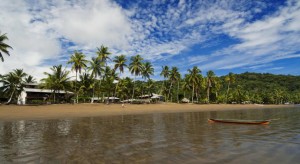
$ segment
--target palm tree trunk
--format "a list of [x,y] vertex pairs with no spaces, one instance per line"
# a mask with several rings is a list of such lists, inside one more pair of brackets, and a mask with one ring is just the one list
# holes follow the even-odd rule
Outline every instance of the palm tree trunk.
[[177,103],[179,103],[179,82],[178,80],[177,93]]
[[163,89],[165,80],[164,80],[162,84],[160,94],[162,94]]
[[173,82],[172,84],[172,81],[169,89],[169,93],[168,94],[171,99],[171,103],[172,101],[171,90]]
[[56,95],[55,97],[56,94],[54,90],[54,98],[53,96],[54,100],[54,103],[56,103]]
[[226,103],[228,103],[228,97],[230,85],[230,80],[227,87],[226,99]]
[[91,103],[95,102],[94,101],[95,89],[95,85],[94,83],[92,96]]
[[[98,97],[98,101],[99,101],[101,94],[101,81],[102,83],[101,78],[100,76],[99,81],[99,88]],[[101,102],[103,99],[102,97]]]
[[134,91],[135,93],[134,88],[135,90],[135,84],[136,76],[135,74],[134,79],[133,92],[132,97],[132,101],[134,97]]
[[11,101],[15,91],[15,89],[14,89],[9,99],[5,104],[7,104],[8,105]]
[[116,85],[114,93],[114,97],[113,101],[115,101],[116,93],[117,88],[120,80],[120,78],[121,70],[118,78],[118,83]]
[[209,98],[210,91],[210,87],[208,85],[207,92],[207,100],[209,104],[210,98],[209,100],[210,96]]
[[78,105],[78,99],[77,86],[77,69],[76,72],[76,79],[75,86],[76,98],[76,102]]
[[192,97],[192,103],[194,103],[193,99],[194,97],[194,84],[193,84]]

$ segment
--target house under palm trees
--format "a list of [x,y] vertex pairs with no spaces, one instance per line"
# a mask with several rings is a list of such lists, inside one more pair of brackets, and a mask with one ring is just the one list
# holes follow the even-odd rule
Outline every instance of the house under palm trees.
[[[50,102],[50,97],[54,94],[53,90],[49,89],[40,89],[38,83],[26,83],[24,89],[18,98],[18,104],[44,104]],[[74,93],[72,92],[62,90],[58,90],[55,94],[56,99],[58,103],[63,102],[71,102],[71,98],[74,96]]]

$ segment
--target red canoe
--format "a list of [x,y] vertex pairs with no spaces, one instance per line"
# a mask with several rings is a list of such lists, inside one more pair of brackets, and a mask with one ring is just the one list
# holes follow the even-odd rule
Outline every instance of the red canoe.
[[263,124],[265,125],[270,123],[270,120],[246,120],[230,119],[208,119],[209,122],[213,122],[228,123],[243,124]]

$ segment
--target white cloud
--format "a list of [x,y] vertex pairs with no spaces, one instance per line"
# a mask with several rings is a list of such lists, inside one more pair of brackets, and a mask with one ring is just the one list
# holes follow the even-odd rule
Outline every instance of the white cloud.
[[[113,55],[124,54],[130,57],[139,53],[145,59],[155,63],[154,67],[159,69],[161,65],[168,65],[176,63],[185,67],[201,63],[200,69],[228,69],[242,67],[253,67],[281,59],[299,57],[298,53],[300,42],[299,38],[300,28],[300,1],[287,1],[287,6],[281,7],[275,13],[258,18],[254,18],[256,13],[262,12],[267,6],[264,2],[260,2],[244,0],[239,1],[229,0],[212,2],[208,0],[192,2],[183,0],[176,2],[170,2],[156,1],[152,3],[143,1],[133,4],[125,9],[115,2],[108,0],[48,0],[32,1],[4,0],[0,5],[0,26],[3,33],[7,33],[9,38],[8,44],[14,48],[10,57],[5,56],[5,62],[0,64],[0,73],[6,73],[15,68],[23,68],[28,73],[32,72],[39,78],[45,70],[53,65],[66,62],[75,49],[85,53],[89,59],[95,55],[96,48],[103,44],[109,47]],[[192,46],[211,47],[223,41],[217,38],[224,34],[239,41],[239,43],[231,44],[222,49],[217,49],[205,55],[192,56],[184,56],[185,52],[189,51]],[[176,57],[185,61],[175,61]],[[201,54],[202,52],[196,52],[192,54]]]
[[[300,26],[300,4],[298,1],[297,3],[288,5],[279,9],[276,13],[265,17],[252,23],[240,23],[244,21],[239,21],[236,23],[226,23],[221,30],[233,37],[238,39],[242,42],[229,47],[215,53],[211,56],[209,61],[210,63],[203,66],[204,69],[229,69],[268,63],[278,60],[299,57],[297,53],[300,42],[299,38],[300,34],[300,28],[293,28]],[[218,56],[217,60],[214,56]]]
[[[80,1],[62,1],[58,0],[50,1],[45,0],[32,2],[33,1],[4,0],[0,5],[0,15],[1,19],[0,26],[3,33],[7,33],[9,40],[7,43],[13,47],[10,57],[5,56],[5,62],[0,64],[0,73],[4,74],[16,68],[23,68],[26,72],[34,74],[39,78],[43,77],[44,67],[49,67],[44,64],[47,59],[63,61],[67,59],[59,59],[65,56],[71,56],[67,54],[77,49],[87,52],[93,51],[102,44],[115,48],[124,48],[128,47],[128,41],[127,37],[131,35],[131,25],[123,9],[116,4],[108,0]],[[63,48],[59,39],[74,43],[75,45],[67,46]],[[58,63],[47,63],[53,65]],[[92,53],[87,55],[90,57]]]
[[[53,59],[57,58],[60,52],[60,44],[52,33],[47,32],[47,24],[43,23],[35,22],[31,23],[31,20],[35,17],[28,12],[29,7],[30,6],[23,1],[19,1],[4,1],[0,3],[0,11],[1,19],[0,26],[3,33],[7,33],[9,39],[7,43],[14,49],[10,51],[11,57],[4,56],[6,62],[0,63],[0,73],[4,74],[16,68],[23,68],[26,72],[31,73],[29,72],[35,73],[37,68],[40,68],[39,64],[40,64],[46,59],[52,58]],[[41,71],[36,74],[41,77]]]

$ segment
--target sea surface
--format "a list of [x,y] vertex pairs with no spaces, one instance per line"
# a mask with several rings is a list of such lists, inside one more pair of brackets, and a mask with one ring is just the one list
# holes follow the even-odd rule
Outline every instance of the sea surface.
[[[115,116],[49,120],[38,120],[0,121],[0,163],[156,163],[237,163],[241,164],[254,163],[284,164],[291,163],[300,163],[300,107],[295,108],[273,109],[256,109],[236,111],[222,111],[158,114]],[[227,118],[260,120],[261,119],[275,119],[268,125],[250,125],[215,123],[208,123],[207,118]]]

